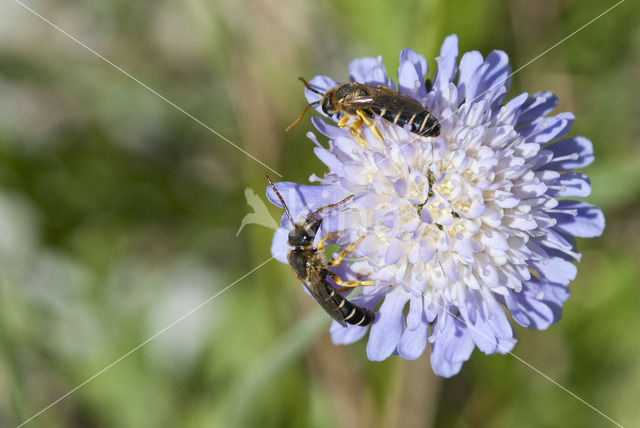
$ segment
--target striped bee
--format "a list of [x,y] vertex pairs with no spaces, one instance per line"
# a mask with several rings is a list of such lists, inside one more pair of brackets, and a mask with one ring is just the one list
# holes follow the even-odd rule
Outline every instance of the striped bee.
[[316,301],[330,316],[345,328],[347,323],[360,326],[365,326],[371,323],[375,317],[375,313],[365,308],[359,307],[340,295],[336,289],[326,280],[330,276],[336,284],[343,287],[353,287],[363,285],[373,285],[374,281],[344,281],[331,271],[329,267],[338,265],[349,253],[353,252],[364,237],[349,245],[334,259],[329,262],[324,255],[324,243],[328,236],[322,238],[316,247],[313,246],[314,240],[322,220],[317,218],[321,212],[335,208],[351,200],[354,196],[351,195],[339,202],[325,206],[308,215],[302,223],[295,223],[283,198],[268,176],[267,181],[280,200],[293,226],[288,235],[288,244],[293,247],[288,254],[288,261],[297,277]]
[[411,132],[421,136],[430,137],[438,136],[440,132],[440,122],[432,115],[416,100],[408,96],[400,94],[384,86],[374,86],[353,82],[341,84],[323,93],[310,86],[306,80],[300,77],[300,79],[309,90],[323,97],[317,101],[308,104],[297,119],[284,131],[288,131],[299,123],[308,109],[315,105],[321,105],[322,111],[329,116],[337,115],[340,119],[337,125],[342,128],[346,126],[350,119],[355,119],[350,126],[351,133],[363,142],[363,138],[359,135],[359,130],[363,123],[370,127],[375,136],[382,141],[382,136],[373,123],[374,116],[379,116],[398,126],[409,126]]

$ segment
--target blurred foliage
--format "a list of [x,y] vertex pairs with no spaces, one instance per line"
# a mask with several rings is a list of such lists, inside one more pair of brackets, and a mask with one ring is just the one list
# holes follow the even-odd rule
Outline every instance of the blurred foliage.
[[[363,341],[348,347],[333,347],[327,335],[328,320],[299,288],[288,267],[272,260],[211,301],[206,301],[270,257],[271,231],[251,224],[235,237],[242,217],[250,211],[243,196],[245,186],[263,195],[268,170],[11,0],[0,6],[0,426],[16,426],[99,372],[98,376],[25,425],[48,427],[288,427],[388,427],[597,427],[614,425],[512,356],[486,356],[476,351],[458,376],[444,381],[432,375],[427,355],[413,362],[392,358],[379,364],[366,361]],[[288,135],[281,130],[295,118],[305,102],[297,76],[327,75],[345,81],[349,61],[355,57],[381,55],[393,76],[400,50],[407,46],[427,56],[432,75],[440,43],[447,34],[458,33],[461,51],[504,49],[516,70],[615,3],[592,0],[467,2],[462,0],[341,2],[232,1],[228,0],[70,2],[33,0],[28,5],[149,86],[292,181],[306,181],[309,175],[325,171],[304,134],[312,128],[307,119]],[[595,143],[596,162],[585,171],[592,179],[593,195],[588,199],[604,209],[608,225],[602,238],[579,242],[584,257],[561,322],[542,333],[519,328],[515,354],[626,427],[640,420],[638,405],[640,297],[640,172],[638,80],[640,73],[640,3],[628,1],[515,74],[511,94],[549,90],[560,96],[558,110],[576,113],[572,135],[585,135]],[[203,302],[208,303],[179,322],[175,322]]]

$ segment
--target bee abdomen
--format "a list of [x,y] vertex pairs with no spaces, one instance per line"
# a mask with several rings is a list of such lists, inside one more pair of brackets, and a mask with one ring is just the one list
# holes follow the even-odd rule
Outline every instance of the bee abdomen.
[[426,110],[415,112],[417,111],[395,111],[382,108],[375,112],[377,114],[386,120],[396,125],[403,127],[406,125],[410,125],[410,131],[416,134],[427,137],[438,136],[440,132],[440,125],[438,120]]
[[334,292],[332,297],[337,307],[345,322],[353,325],[362,326],[369,325],[375,317],[374,313],[368,309],[357,306],[335,292]]
[[411,123],[409,123],[411,127],[411,131],[419,135],[426,136],[438,136],[440,133],[440,122],[426,110],[419,113]]
[[392,123],[400,126],[404,126],[411,118],[411,116],[415,116],[415,114],[411,115],[406,114],[402,111],[398,111],[388,110],[383,108],[376,113],[386,120]]

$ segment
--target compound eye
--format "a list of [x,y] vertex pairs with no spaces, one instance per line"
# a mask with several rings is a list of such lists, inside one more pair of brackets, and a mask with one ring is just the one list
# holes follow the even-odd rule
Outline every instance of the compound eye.
[[322,111],[329,116],[331,116],[333,113],[333,109],[332,109],[329,97],[325,97],[325,98],[322,105]]
[[304,245],[308,245],[311,241],[311,237],[310,236],[305,234],[303,237],[303,239]]

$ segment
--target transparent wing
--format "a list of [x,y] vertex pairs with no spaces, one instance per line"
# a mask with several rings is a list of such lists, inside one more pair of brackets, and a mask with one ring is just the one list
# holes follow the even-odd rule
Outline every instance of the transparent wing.
[[331,293],[336,293],[330,285],[320,274],[318,271],[311,271],[309,277],[309,283],[302,283],[316,301],[330,316],[344,327],[346,326],[345,320],[336,303]]
[[401,112],[407,114],[419,113],[425,110],[423,106],[416,100],[408,96],[400,94],[386,87],[367,87],[366,93],[344,102],[345,105],[356,109],[364,110],[371,109],[374,114],[384,111],[395,113]]

